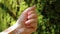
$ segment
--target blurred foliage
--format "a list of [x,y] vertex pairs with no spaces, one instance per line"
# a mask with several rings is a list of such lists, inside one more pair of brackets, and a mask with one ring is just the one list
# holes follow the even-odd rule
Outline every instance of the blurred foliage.
[[11,26],[15,23],[17,19],[23,11],[27,8],[31,6],[36,5],[36,11],[38,15],[38,27],[36,32],[35,32],[31,34],[60,34],[60,1],[58,0],[0,0],[0,31],[2,31]]

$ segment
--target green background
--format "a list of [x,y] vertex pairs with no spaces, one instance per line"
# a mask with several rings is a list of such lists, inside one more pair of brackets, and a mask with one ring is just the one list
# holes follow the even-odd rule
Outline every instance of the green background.
[[38,15],[38,27],[36,31],[37,32],[31,33],[34,34],[60,34],[60,0],[0,0],[0,32],[11,26],[16,23],[16,21],[22,12],[27,8],[31,6],[36,5],[36,11]]

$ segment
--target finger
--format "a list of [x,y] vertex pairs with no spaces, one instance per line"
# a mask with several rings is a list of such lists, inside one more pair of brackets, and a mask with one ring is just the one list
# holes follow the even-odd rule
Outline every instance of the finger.
[[36,7],[34,6],[28,8],[22,13],[33,11],[35,11]]
[[27,11],[35,11],[36,7],[35,5],[33,6],[28,8],[29,10]]
[[37,7],[33,6],[28,8],[22,13],[22,15],[27,16],[28,12],[33,11],[35,11],[35,8]]
[[37,28],[37,19],[32,19],[27,21],[26,22],[26,28],[33,29],[34,29],[35,32]]
[[[30,26],[31,27],[35,29],[36,31],[37,27],[37,23],[32,23]],[[28,26],[28,27],[29,27],[29,26]]]
[[28,11],[28,16],[34,13],[37,13],[34,11],[30,11],[29,13]]
[[37,19],[31,19],[27,21],[24,23],[28,26],[29,26],[33,23],[37,23]]
[[30,14],[32,15],[28,16],[28,19],[37,19],[37,14]]
[[36,28],[37,27],[37,23],[31,23],[28,25],[25,26],[28,28]]

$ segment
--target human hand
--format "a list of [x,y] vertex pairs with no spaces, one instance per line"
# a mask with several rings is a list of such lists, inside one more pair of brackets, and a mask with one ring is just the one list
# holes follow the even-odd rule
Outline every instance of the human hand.
[[20,31],[24,32],[21,34],[26,34],[31,33],[35,31],[36,31],[37,27],[37,15],[35,9],[37,8],[34,6],[32,7],[30,7],[25,10],[18,19],[17,22],[19,26],[18,31],[20,28]]
[[0,33],[1,34],[30,34],[35,31],[36,31],[37,27],[37,15],[35,11],[36,6],[35,8],[35,6],[31,7],[30,7],[25,10],[18,19],[16,23],[17,24],[15,24],[4,31]]

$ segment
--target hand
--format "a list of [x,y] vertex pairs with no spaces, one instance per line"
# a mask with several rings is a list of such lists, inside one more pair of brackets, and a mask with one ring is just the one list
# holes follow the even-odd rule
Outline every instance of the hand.
[[0,33],[1,34],[30,34],[35,31],[36,31],[37,27],[37,15],[35,11],[35,6],[31,7],[30,7],[25,10],[18,19],[15,25],[14,25],[10,27],[6,30]]
[[25,34],[31,33],[35,31],[36,31],[37,27],[37,15],[35,11],[35,6],[31,7],[30,7],[25,10],[18,19],[17,22],[19,24],[19,28],[17,29],[22,29],[20,30],[24,33],[22,34],[26,33]]

